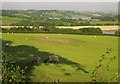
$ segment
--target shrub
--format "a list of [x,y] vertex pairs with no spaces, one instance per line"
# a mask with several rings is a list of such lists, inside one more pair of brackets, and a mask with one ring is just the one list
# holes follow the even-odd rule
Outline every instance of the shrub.
[[75,29],[69,29],[71,28],[63,29],[57,28],[54,26],[44,26],[41,28],[33,28],[35,27],[32,28],[24,26],[25,27],[11,28],[10,29],[4,28],[3,27],[2,32],[5,33],[9,32],[10,33],[14,32],[15,33],[54,33],[69,34],[92,34],[90,35],[95,34],[103,34],[101,29],[99,28],[89,28]]
[[6,84],[11,83],[17,83],[21,82],[24,83],[26,78],[25,74],[26,72],[27,67],[24,68],[26,69],[22,69],[18,66],[16,66],[11,63],[7,60],[7,57],[10,55],[6,53],[3,53],[2,66],[2,82]]
[[79,29],[82,33],[83,34],[102,34],[102,30],[99,28],[82,28],[80,29]]
[[[92,77],[91,82],[100,82],[98,81],[105,82],[114,82],[118,81],[119,74],[110,74],[112,77],[110,78],[106,78],[106,76],[104,76],[108,74],[107,73],[109,74],[110,66],[110,65],[116,58],[116,56],[112,56],[114,57],[108,59],[108,61],[105,60],[106,58],[106,56],[108,53],[109,55],[112,50],[113,49],[107,49],[106,53],[101,56],[100,57],[100,58],[97,64],[92,72],[91,77],[91,79]],[[107,64],[103,64],[106,63],[103,61],[106,61]],[[101,72],[102,72],[102,73],[101,74]]]
[[120,35],[120,30],[119,30],[115,32],[116,35]]

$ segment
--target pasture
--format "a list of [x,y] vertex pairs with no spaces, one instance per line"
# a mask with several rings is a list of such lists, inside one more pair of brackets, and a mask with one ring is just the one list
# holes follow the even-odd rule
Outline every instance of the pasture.
[[[62,82],[88,82],[92,79],[90,77],[93,70],[98,62],[99,59],[101,55],[105,53],[107,48],[111,48],[112,50],[110,54],[107,54],[103,67],[106,67],[107,62],[108,62],[111,57],[116,56],[117,58],[116,60],[111,63],[110,67],[109,72],[105,73],[104,75],[104,71],[99,73],[103,78],[104,79],[98,79],[99,82],[107,81],[113,77],[118,71],[118,37],[112,36],[98,36],[90,35],[92,36],[86,35],[82,35],[54,34],[26,34],[22,33],[18,34],[3,33],[2,35],[3,47],[3,51],[11,55],[10,56],[8,59],[23,67],[28,66],[27,76],[28,80],[28,81],[37,82],[44,82],[44,81],[48,82],[52,82],[58,80]],[[44,63],[43,64],[44,59],[45,59],[52,54],[58,55],[60,60],[58,64]],[[36,65],[32,65],[31,62],[31,61],[34,56],[40,56],[42,59],[40,63]],[[10,46],[8,47],[3,46],[8,42],[10,43]]]
[[104,25],[106,24],[109,25],[107,24],[112,25],[117,25],[119,23],[116,21],[91,21],[90,23],[93,25]]
[[2,25],[10,25],[10,24],[19,22],[23,20],[22,18],[17,18],[13,17],[15,18],[12,17],[2,16]]

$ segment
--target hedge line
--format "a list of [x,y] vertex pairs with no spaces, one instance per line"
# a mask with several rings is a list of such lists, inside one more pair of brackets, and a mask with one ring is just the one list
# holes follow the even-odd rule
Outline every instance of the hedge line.
[[69,29],[63,29],[57,28],[53,26],[54,27],[46,26],[42,27],[44,28],[40,28],[34,27],[32,28],[24,26],[25,27],[11,28],[7,29],[9,28],[2,28],[2,32],[5,33],[9,33],[7,32],[12,33],[12,32],[15,33],[52,33],[67,34],[103,34],[102,30],[99,28],[85,28],[77,29],[73,29],[67,28]]

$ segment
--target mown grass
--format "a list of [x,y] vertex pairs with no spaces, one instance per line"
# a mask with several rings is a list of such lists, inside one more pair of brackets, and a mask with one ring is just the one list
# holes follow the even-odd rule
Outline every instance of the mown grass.
[[[67,82],[86,82],[90,81],[90,76],[92,71],[98,62],[100,56],[105,53],[107,48],[112,48],[112,52],[106,56],[108,59],[105,59],[105,65],[110,57],[116,56],[117,58],[110,66],[110,70],[109,73],[103,75],[105,76],[104,80],[98,80],[101,81],[107,81],[114,75],[118,72],[118,42],[118,37],[112,36],[101,36],[77,35],[57,34],[11,34],[5,34],[5,33],[1,36],[3,36],[3,44],[6,42],[11,41],[11,43],[10,47],[6,47],[2,49],[4,50],[8,53],[12,55],[11,56],[10,60],[16,61],[17,64],[22,66],[26,66],[26,64],[29,68],[27,76],[28,76],[29,81],[38,82],[42,82],[46,81],[50,82],[60,80],[58,81]],[[59,55],[60,59],[60,63],[58,64],[48,64],[50,63],[44,64],[43,62],[46,57],[52,54],[56,54]],[[31,65],[31,61],[33,56],[40,56],[42,59],[40,64],[38,65]],[[102,71],[101,74],[103,74]]]

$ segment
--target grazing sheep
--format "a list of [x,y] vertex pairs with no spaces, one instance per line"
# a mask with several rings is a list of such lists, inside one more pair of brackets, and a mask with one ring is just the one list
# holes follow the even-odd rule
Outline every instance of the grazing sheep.
[[50,37],[45,37],[47,39]]
[[28,40],[28,38],[25,39]]
[[7,47],[11,44],[8,43],[6,43],[6,47]]
[[55,55],[53,55],[49,56],[46,60],[45,58],[44,63],[50,62],[51,63],[58,63],[59,61],[59,57]]
[[36,63],[40,64],[39,63],[41,59],[40,57],[34,57],[32,60],[32,64]]

